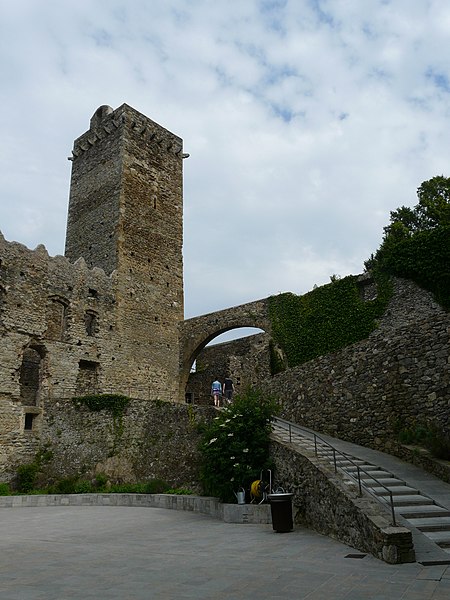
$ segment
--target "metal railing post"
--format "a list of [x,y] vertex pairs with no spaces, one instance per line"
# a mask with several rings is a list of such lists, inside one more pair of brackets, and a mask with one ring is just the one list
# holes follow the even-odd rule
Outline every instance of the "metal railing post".
[[396,522],[394,504],[392,491],[389,491],[390,500],[391,508],[392,519],[392,523],[394,527],[397,526]]

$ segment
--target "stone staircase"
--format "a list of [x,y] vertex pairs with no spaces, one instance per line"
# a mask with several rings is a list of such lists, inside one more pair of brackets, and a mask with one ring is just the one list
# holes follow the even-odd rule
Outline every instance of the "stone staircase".
[[342,473],[344,477],[358,484],[361,492],[368,493],[389,508],[393,514],[394,520],[411,529],[414,536],[414,529],[421,533],[448,555],[448,560],[436,557],[428,562],[418,560],[424,564],[450,564],[450,510],[440,505],[424,493],[410,486],[400,477],[368,461],[338,450],[320,438],[313,432],[281,419],[276,419],[272,425],[275,436],[282,441],[291,443],[295,447],[314,453]]

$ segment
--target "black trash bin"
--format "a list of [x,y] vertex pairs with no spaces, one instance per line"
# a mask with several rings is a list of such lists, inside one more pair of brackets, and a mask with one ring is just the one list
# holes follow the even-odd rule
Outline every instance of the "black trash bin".
[[273,529],[277,532],[290,532],[293,528],[292,501],[293,493],[275,493],[267,495],[270,503]]

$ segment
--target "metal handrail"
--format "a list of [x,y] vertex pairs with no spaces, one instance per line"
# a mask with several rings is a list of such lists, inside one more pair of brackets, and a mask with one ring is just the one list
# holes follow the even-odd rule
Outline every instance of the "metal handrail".
[[365,490],[380,502],[384,502],[390,506],[393,526],[397,526],[394,507],[393,496],[392,491],[377,479],[370,474],[370,472],[366,471],[357,464],[347,455],[336,448],[313,431],[309,429],[283,419],[278,417],[273,417],[272,422],[289,431],[289,442],[292,443],[292,430],[298,430],[302,432],[306,432],[313,436],[315,456],[319,456],[317,440],[319,440],[324,446],[332,450],[333,454],[333,460],[335,473],[337,473],[338,466],[336,459],[337,454],[341,456],[351,463],[356,469],[357,473],[356,477],[339,467],[349,477],[357,483],[359,488],[359,495],[362,496],[362,488],[361,473],[365,474],[368,478],[375,482],[386,491],[389,497],[389,503],[384,498],[377,495],[372,492],[369,487],[365,486]]

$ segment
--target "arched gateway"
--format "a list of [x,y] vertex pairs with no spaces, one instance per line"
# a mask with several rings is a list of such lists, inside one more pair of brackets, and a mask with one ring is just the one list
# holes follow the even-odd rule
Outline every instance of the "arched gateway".
[[199,354],[212,339],[225,332],[236,328],[247,327],[253,327],[261,329],[271,336],[271,325],[268,315],[268,298],[263,299],[185,320],[180,326],[180,398],[183,398],[192,365]]

